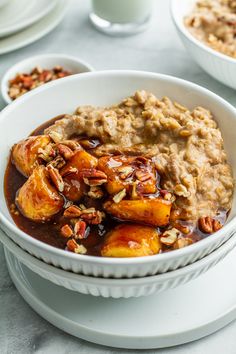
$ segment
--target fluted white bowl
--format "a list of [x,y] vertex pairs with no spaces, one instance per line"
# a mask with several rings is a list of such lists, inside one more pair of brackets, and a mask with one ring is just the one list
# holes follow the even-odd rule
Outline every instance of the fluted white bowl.
[[224,84],[232,88],[236,89],[236,59],[232,58],[217,51],[212,49],[194,37],[187,29],[184,24],[184,17],[190,14],[196,4],[197,0],[171,0],[171,11],[172,17],[178,33],[183,43],[188,51],[192,57],[202,68],[204,70],[213,77]]
[[206,238],[197,243],[178,250],[152,256],[132,258],[107,258],[76,254],[59,249],[37,240],[20,230],[14,223],[6,205],[3,183],[5,170],[10,149],[13,144],[25,137],[38,126],[51,118],[63,113],[72,113],[78,105],[88,104],[104,106],[119,102],[139,89],[144,89],[153,93],[159,97],[166,95],[191,109],[199,104],[211,110],[220,126],[223,136],[227,153],[235,175],[236,175],[236,155],[234,149],[236,138],[236,111],[234,107],[215,94],[201,87],[186,81],[172,77],[153,73],[130,71],[105,71],[74,75],[47,84],[21,97],[5,108],[0,114],[0,149],[1,153],[0,166],[0,222],[1,226],[8,236],[24,249],[45,262],[61,268],[86,275],[91,275],[95,277],[131,278],[157,274],[183,267],[202,258],[216,249],[231,237],[236,227],[236,215],[235,199],[226,225],[213,235]]
[[46,263],[34,257],[22,249],[0,230],[0,240],[3,244],[5,249],[5,255],[7,256],[6,250],[11,253],[23,264],[42,277],[58,285],[74,291],[95,296],[118,298],[124,298],[146,296],[161,292],[184,284],[196,278],[214,266],[228,254],[236,246],[236,235],[234,235],[220,247],[207,256],[194,263],[182,268],[162,274],[146,277],[127,279],[119,279],[101,278],[81,275],[60,269]]

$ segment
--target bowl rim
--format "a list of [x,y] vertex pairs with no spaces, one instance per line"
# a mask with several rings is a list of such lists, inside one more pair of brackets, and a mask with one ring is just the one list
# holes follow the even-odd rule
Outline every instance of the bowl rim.
[[[4,74],[1,80],[1,93],[4,100],[7,104],[9,104],[13,102],[13,101],[8,94],[8,89],[9,87],[8,82],[11,77],[11,76],[16,75],[19,71],[21,67],[28,63],[35,62],[35,66],[37,66],[37,60],[44,59],[51,59],[55,58],[55,60],[59,59],[63,59],[70,60],[70,61],[83,66],[89,70],[86,72],[94,71],[94,69],[89,63],[74,56],[61,53],[44,53],[46,54],[41,54],[32,56],[25,58],[22,60],[17,62],[7,69],[7,70]],[[28,91],[27,94],[29,93]]]
[[[235,228],[236,222],[236,216],[235,216],[223,226],[223,228],[206,238],[198,242],[183,248],[164,253],[149,256],[125,258],[100,257],[88,255],[83,255],[77,254],[63,250],[47,244],[34,238],[21,230],[17,226],[14,222],[9,220],[2,212],[0,207],[0,226],[2,223],[5,227],[3,229],[14,233],[26,242],[39,249],[46,254],[52,254],[65,259],[81,261],[83,263],[94,263],[104,265],[123,265],[140,264],[144,263],[147,264],[160,261],[166,261],[175,259],[190,255],[194,251],[196,252],[211,245],[213,240],[219,240],[223,235]],[[33,90],[14,101],[0,112],[0,126],[6,115],[12,111],[14,111],[15,106],[23,104],[41,91],[47,91],[55,86],[67,81],[82,80],[89,76],[100,77],[115,77],[144,78],[157,79],[171,83],[178,84],[191,90],[199,92],[217,101],[235,116],[235,123],[236,121],[236,108],[219,96],[209,90],[194,83],[182,79],[167,75],[150,72],[130,70],[104,70],[72,75],[59,80],[52,81],[47,84]],[[4,197],[4,203],[6,206],[6,201]]]
[[[8,237],[4,231],[0,229],[0,239],[3,243],[9,253],[13,254],[19,261],[27,266],[31,263],[45,272],[50,274],[51,273],[58,278],[59,277],[71,281],[81,281],[88,283],[92,283],[97,285],[116,286],[128,286],[141,285],[145,279],[145,284],[150,284],[156,281],[160,282],[167,281],[176,277],[177,276],[184,276],[194,271],[196,272],[199,267],[206,267],[209,263],[217,260],[229,250],[228,253],[232,251],[235,246],[236,240],[236,232],[220,247],[219,247],[209,254],[193,263],[187,265],[183,267],[163,273],[140,277],[124,278],[112,278],[96,277],[73,272],[60,268],[56,267],[41,260],[21,248],[21,247]],[[5,238],[5,242],[1,240]]]
[[[177,4],[177,3],[182,0],[171,0],[170,5],[170,11],[172,19],[175,25],[180,32],[190,41],[196,46],[212,55],[213,55],[219,58],[219,59],[227,61],[228,63],[235,64],[236,67],[236,59],[233,58],[227,55],[217,51],[208,46],[193,36],[187,29],[184,25],[182,17],[181,20],[179,15],[175,12],[175,8]],[[197,0],[193,1],[197,2]]]

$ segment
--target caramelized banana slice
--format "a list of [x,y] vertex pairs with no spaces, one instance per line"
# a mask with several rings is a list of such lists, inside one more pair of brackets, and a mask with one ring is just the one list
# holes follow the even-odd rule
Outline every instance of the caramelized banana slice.
[[108,180],[106,186],[108,193],[113,195],[118,193],[125,188],[127,192],[131,191],[134,184],[135,183],[138,194],[152,194],[156,192],[157,188],[157,174],[155,170],[154,166],[150,160],[142,157],[110,156],[104,156],[99,159],[98,164],[98,169],[104,172],[108,176]]
[[128,200],[122,200],[118,203],[114,203],[109,201],[104,204],[104,209],[113,216],[120,219],[129,221],[140,222],[151,225],[156,227],[160,226],[164,226],[168,224],[170,215],[171,206],[171,202],[164,200],[160,198],[152,199]]
[[49,144],[51,140],[48,135],[42,135],[40,136],[32,136],[26,139],[21,141],[13,146],[12,153],[12,161],[16,167],[24,176],[28,177],[32,173],[34,168],[38,165],[38,159],[39,149],[43,149]]
[[64,188],[63,195],[65,195],[65,197],[71,201],[75,202],[80,200],[85,192],[86,190],[86,186],[84,182],[83,183],[83,179],[79,173],[71,173],[64,177]]
[[58,213],[62,208],[64,203],[63,198],[57,191],[54,186],[52,186],[48,177],[48,173],[45,167],[41,165],[41,166],[36,167],[31,175],[21,188],[19,189],[18,194],[16,198],[16,203],[22,214],[26,217],[35,221],[44,221],[50,219],[53,215]]
[[69,171],[75,172],[77,171],[78,172],[83,169],[91,169],[96,167],[98,162],[97,158],[96,158],[85,151],[81,150],[78,150],[69,161],[63,168],[60,172],[62,176],[65,176],[71,172]]
[[161,249],[158,233],[156,229],[148,226],[125,224],[117,227],[108,234],[104,244],[101,250],[101,255],[104,257],[136,257],[152,255],[157,254]]

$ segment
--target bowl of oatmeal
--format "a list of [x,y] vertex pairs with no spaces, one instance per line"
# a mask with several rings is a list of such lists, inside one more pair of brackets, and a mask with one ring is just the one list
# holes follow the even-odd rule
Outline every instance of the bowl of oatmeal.
[[[82,274],[103,277],[126,277],[143,276],[170,271],[194,262],[215,250],[233,235],[235,224],[234,189],[233,176],[236,163],[232,148],[235,137],[235,109],[221,98],[198,86],[175,78],[157,74],[127,71],[110,71],[75,75],[48,84],[33,91],[13,103],[0,114],[2,154],[1,165],[2,181],[0,212],[1,225],[8,236],[24,249],[47,263]],[[17,128],[12,130],[13,121]],[[114,86],[114,90],[106,89]]]
[[178,33],[186,48],[199,65],[209,74],[219,81],[232,88],[236,89],[236,39],[235,35],[236,23],[236,9],[234,0],[185,0],[181,1],[177,0],[172,0],[171,5],[171,11],[173,20],[177,29]]

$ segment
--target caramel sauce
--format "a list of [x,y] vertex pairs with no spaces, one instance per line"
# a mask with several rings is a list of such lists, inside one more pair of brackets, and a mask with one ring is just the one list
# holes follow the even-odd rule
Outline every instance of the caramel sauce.
[[[9,157],[8,165],[5,172],[4,185],[5,198],[15,224],[23,231],[36,239],[58,248],[65,249],[66,245],[67,239],[61,235],[60,230],[62,226],[68,223],[68,219],[63,216],[63,211],[52,217],[50,221],[44,222],[35,222],[25,217],[16,209],[14,209],[15,203],[15,199],[17,192],[21,186],[25,183],[26,179],[16,168]],[[88,225],[87,239],[82,239],[81,242],[87,249],[87,254],[91,255],[100,256],[100,249],[104,242],[104,236],[116,226],[125,222],[105,214],[107,215],[105,219],[100,225]],[[188,226],[191,232],[185,236],[196,242],[208,236],[200,231],[197,226],[185,221],[177,221],[183,226]],[[81,199],[78,204],[83,204],[87,207],[94,207],[98,210],[103,210],[103,203],[109,197],[106,193],[101,200],[94,200],[86,196]],[[93,154],[92,150],[97,147],[100,143],[97,139],[88,139],[85,137],[78,137],[77,141],[82,141],[82,145],[86,146],[89,153]],[[45,129],[56,122],[58,120],[64,117],[64,114],[48,121],[33,131],[31,135],[42,135]],[[216,218],[224,225],[228,214],[224,211],[220,211]],[[172,249],[164,246],[161,252],[165,252]],[[158,228],[158,232],[163,232],[167,228]],[[111,164],[114,163],[117,167],[117,161],[113,161],[111,156]],[[158,174],[157,183],[159,188],[160,179]],[[159,192],[151,197],[157,197]],[[68,201],[64,197],[65,203]]]

